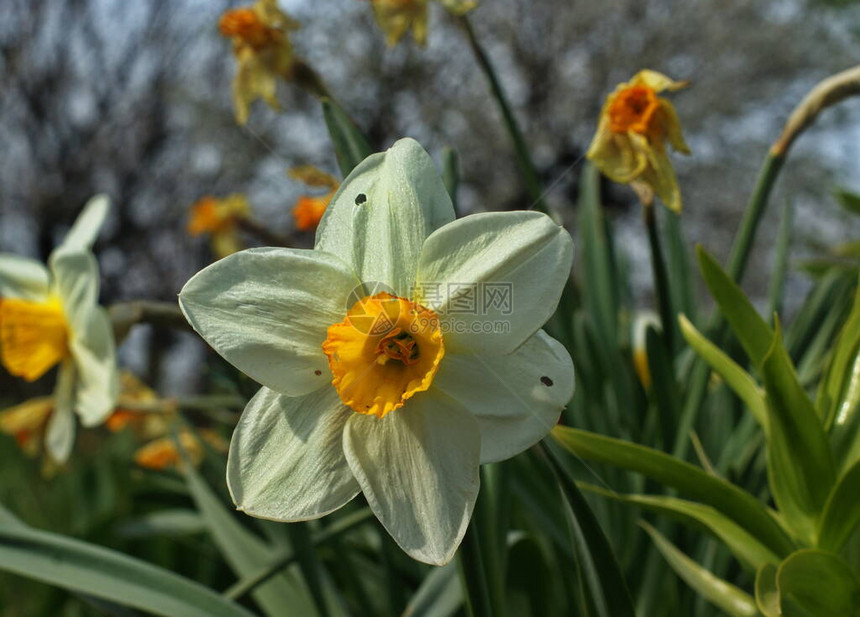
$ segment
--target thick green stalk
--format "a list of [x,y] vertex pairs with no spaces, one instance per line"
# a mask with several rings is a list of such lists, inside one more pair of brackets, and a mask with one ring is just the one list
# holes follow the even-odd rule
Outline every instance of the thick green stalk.
[[532,201],[531,208],[547,213],[547,208],[543,198],[543,188],[523,135],[505,94],[492,63],[477,38],[468,17],[464,15],[459,17],[458,20],[466,36],[470,46],[481,69],[484,73],[488,81],[494,98],[498,105],[506,127],[513,143],[518,164],[524,179],[529,196]]

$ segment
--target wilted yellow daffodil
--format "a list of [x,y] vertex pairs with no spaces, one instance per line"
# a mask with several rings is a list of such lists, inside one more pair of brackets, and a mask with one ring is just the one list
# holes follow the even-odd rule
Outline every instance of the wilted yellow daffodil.
[[236,120],[241,126],[247,122],[250,104],[261,97],[274,109],[279,109],[276,93],[278,79],[288,80],[292,78],[295,58],[289,36],[289,32],[301,26],[278,8],[276,0],[259,0],[251,6],[228,10],[220,17],[219,28],[222,35],[231,39],[233,44],[233,51],[238,63],[237,73],[233,83],[233,97]]
[[479,464],[507,459],[536,443],[550,431],[573,393],[573,365],[565,348],[539,329],[553,313],[571,268],[573,245],[569,234],[544,214],[531,211],[482,213],[456,220],[449,195],[428,154],[413,140],[403,139],[386,152],[370,156],[353,170],[333,199],[317,231],[315,249],[261,248],[239,252],[204,269],[184,285],[179,302],[190,323],[224,358],[264,386],[246,408],[232,438],[228,463],[228,486],[238,508],[251,515],[283,522],[318,518],[343,506],[361,491],[388,532],[409,555],[426,563],[443,564],[451,559],[468,525],[479,487]]
[[109,208],[108,198],[100,195],[89,202],[62,243],[50,256],[48,269],[34,260],[7,254],[0,254],[0,363],[11,375],[34,381],[59,364],[54,399],[55,410],[50,416],[46,430],[46,444],[53,459],[60,463],[68,459],[74,439],[75,429],[74,410],[80,417],[84,426],[92,426],[103,422],[113,408],[117,397],[118,387],[113,331],[107,313],[98,305],[99,275],[96,261],[90,250]]
[[15,438],[17,445],[29,456],[35,456],[39,453],[47,424],[54,407],[54,397],[46,396],[28,400],[16,406],[0,411],[0,431]]
[[673,167],[668,157],[666,143],[685,155],[690,153],[682,135],[680,124],[673,105],[666,99],[658,96],[661,92],[677,90],[686,86],[686,82],[677,82],[655,71],[643,70],[636,74],[629,82],[620,84],[613,93],[608,96],[601,112],[598,129],[586,155],[612,181],[631,185],[644,203],[651,205],[655,193],[668,208],[676,212],[681,211],[681,197]]
[[[370,0],[376,21],[385,34],[387,44],[393,46],[397,44],[407,32],[411,31],[414,39],[420,46],[426,43],[429,0]],[[477,2],[470,0],[440,0],[441,5],[456,15],[463,15],[477,6]]]
[[[161,471],[176,468],[181,465],[182,459],[173,436],[168,435],[151,441],[137,450],[135,454],[135,462],[140,466],[148,469]],[[203,460],[205,453],[204,443],[191,431],[186,429],[179,433],[180,444],[192,465],[199,466]],[[212,448],[219,452],[226,452],[227,446],[224,440],[214,432],[202,428],[200,435]]]
[[238,228],[242,220],[248,218],[250,214],[250,206],[245,196],[240,194],[233,194],[221,199],[210,196],[205,196],[192,205],[187,230],[191,236],[206,234],[210,236],[213,252],[219,259],[243,249],[238,232]]
[[299,197],[292,211],[296,229],[303,231],[312,231],[316,230],[329,203],[339,187],[339,183],[335,177],[311,165],[305,165],[292,168],[289,172],[290,177],[301,181],[308,186],[328,189],[325,194],[314,196],[303,195]]

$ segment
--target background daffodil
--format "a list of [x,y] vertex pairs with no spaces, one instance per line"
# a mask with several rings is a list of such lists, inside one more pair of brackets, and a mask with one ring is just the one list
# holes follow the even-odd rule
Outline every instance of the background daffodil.
[[[429,0],[371,0],[375,19],[378,25],[385,35],[387,44],[392,47],[397,44],[410,29],[414,40],[420,45],[426,44]],[[463,15],[477,6],[477,2],[469,0],[440,0],[441,4],[448,10],[456,15]]]
[[261,97],[274,109],[279,109],[276,93],[278,79],[291,80],[295,60],[292,45],[289,39],[289,32],[301,26],[279,9],[275,0],[259,0],[251,6],[228,10],[220,17],[219,28],[222,35],[232,40],[234,53],[238,64],[236,76],[233,83],[233,97],[236,120],[241,126],[247,122],[250,104]]
[[239,226],[243,219],[247,219],[250,215],[250,206],[245,196],[237,193],[221,199],[210,196],[206,196],[200,199],[191,206],[187,229],[190,236],[197,236],[205,234],[210,235],[212,251],[216,257],[221,258],[236,252],[243,248],[239,235]]
[[[483,213],[455,220],[451,201],[429,155],[414,141],[406,139],[360,163],[344,182],[322,220],[313,250],[270,248],[245,250],[209,266],[190,280],[180,294],[180,304],[190,323],[224,358],[264,386],[247,406],[232,438],[228,464],[228,485],[238,508],[253,516],[280,521],[312,520],[340,508],[361,491],[386,529],[410,556],[430,564],[450,561],[467,527],[479,488],[479,464],[507,459],[539,441],[554,425],[573,392],[573,367],[566,349],[540,329],[555,309],[571,266],[573,249],[570,235],[545,215],[534,212]],[[493,284],[509,290],[509,303],[483,302],[476,311],[457,312]]]
[[311,165],[301,165],[289,170],[288,175],[292,178],[298,180],[311,187],[328,189],[326,193],[314,196],[306,195],[301,195],[294,206],[292,211],[296,228],[300,231],[315,231],[331,200],[339,187],[339,183],[335,177]]
[[628,82],[620,84],[607,98],[601,112],[598,128],[586,155],[612,181],[632,185],[644,203],[650,204],[655,193],[667,207],[676,212],[681,211],[681,198],[675,174],[666,149],[667,142],[674,149],[685,154],[690,153],[682,134],[680,123],[673,105],[667,99],[658,96],[661,92],[677,90],[686,86],[686,82],[677,82],[655,71],[642,70]]
[[52,457],[59,463],[68,459],[74,439],[75,430],[74,411],[78,414],[84,427],[100,424],[113,410],[119,389],[113,332],[106,311],[98,305],[99,275],[97,263],[90,249],[109,209],[108,197],[98,196],[90,200],[62,243],[50,256],[47,269],[37,261],[9,254],[0,254],[0,363],[11,374],[32,382],[59,364],[54,397],[54,411],[50,416],[46,429],[46,446]]

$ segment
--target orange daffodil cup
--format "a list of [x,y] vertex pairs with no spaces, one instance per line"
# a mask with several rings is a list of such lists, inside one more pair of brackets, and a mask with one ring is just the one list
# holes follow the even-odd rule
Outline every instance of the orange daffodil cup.
[[674,91],[685,87],[688,83],[675,81],[655,71],[642,70],[628,82],[620,84],[607,98],[600,115],[599,125],[586,156],[609,178],[615,182],[631,185],[645,205],[651,205],[655,194],[670,210],[681,212],[681,198],[674,170],[668,156],[667,145],[684,154],[690,153],[682,135],[680,123],[672,103],[658,95],[666,91]]
[[452,204],[430,157],[414,140],[403,139],[386,152],[372,155],[355,168],[339,189],[318,228],[314,250],[263,248],[242,251],[209,266],[190,280],[180,294],[180,305],[190,323],[223,357],[263,386],[246,408],[232,437],[226,480],[237,508],[256,517],[286,522],[315,519],[342,507],[360,492],[396,542],[415,560],[442,565],[452,558],[466,530],[479,488],[479,464],[509,459],[545,437],[573,393],[574,375],[571,359],[563,347],[540,329],[555,309],[571,268],[573,249],[570,235],[545,214],[527,211],[482,213],[455,220]]
[[96,238],[109,208],[109,200],[99,195],[88,203],[60,246],[55,249],[48,260],[48,269],[35,260],[9,254],[0,254],[0,364],[12,375],[32,382],[59,365],[54,396],[54,406],[45,431],[45,445],[52,458],[60,464],[68,459],[74,441],[76,412],[85,427],[102,423],[114,409],[119,389],[113,332],[106,311],[98,305],[99,275],[97,263],[90,249]]

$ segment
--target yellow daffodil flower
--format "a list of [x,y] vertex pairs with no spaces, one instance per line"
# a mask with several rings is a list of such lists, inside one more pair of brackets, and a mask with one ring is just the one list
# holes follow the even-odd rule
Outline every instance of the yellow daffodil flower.
[[546,215],[532,211],[481,213],[457,220],[445,186],[429,155],[413,140],[405,139],[360,163],[344,182],[321,221],[314,249],[262,248],[241,251],[204,269],[189,281],[180,293],[180,306],[192,326],[225,359],[264,386],[247,406],[233,435],[228,461],[228,485],[237,508],[251,515],[284,522],[318,518],[343,506],[360,492],[393,538],[412,558],[436,565],[450,561],[466,530],[479,489],[479,464],[508,459],[536,443],[552,429],[573,393],[573,365],[565,348],[539,329],[554,312],[571,267],[573,248],[570,235]]
[[[169,435],[150,441],[135,452],[135,463],[143,468],[160,471],[178,468],[182,462],[182,457],[177,448],[173,437]],[[191,431],[186,429],[179,433],[180,444],[191,462],[196,468],[202,463],[205,453],[204,443]],[[206,429],[202,429],[199,434],[206,443],[218,452],[226,452],[227,446],[223,439],[215,433]]]
[[[370,0],[372,5],[375,19],[378,25],[385,35],[387,44],[391,46],[396,45],[410,29],[415,42],[421,45],[426,44],[429,0]],[[477,7],[477,2],[470,0],[440,0],[441,4],[455,15],[462,15]]]
[[608,96],[601,112],[599,126],[586,156],[608,177],[615,182],[631,185],[644,203],[650,205],[655,193],[668,208],[676,212],[681,212],[681,197],[674,171],[666,149],[667,142],[674,149],[685,154],[691,153],[682,136],[680,123],[673,105],[659,94],[665,91],[674,91],[687,86],[686,82],[677,82],[655,71],[642,70],[628,82],[620,84],[613,93]]
[[46,427],[54,407],[54,397],[46,396],[28,400],[16,406],[0,411],[0,432],[14,437],[16,442],[23,452],[29,456],[35,456],[39,454]]
[[74,411],[78,414],[84,427],[102,423],[113,409],[118,393],[118,384],[113,333],[107,313],[98,305],[99,285],[98,265],[90,250],[109,208],[108,198],[100,195],[89,202],[62,243],[50,256],[47,269],[36,261],[8,254],[0,254],[0,363],[11,375],[34,381],[59,365],[54,397],[55,412],[50,415],[46,429],[46,443],[53,460],[64,463],[70,454],[75,432]]
[[248,218],[250,214],[250,206],[244,195],[238,194],[233,194],[221,199],[210,196],[203,197],[191,206],[187,230],[192,237],[206,234],[210,235],[212,250],[216,257],[221,258],[243,249],[239,236],[238,229],[242,220]]
[[300,231],[315,231],[332,198],[339,187],[339,183],[335,177],[311,165],[305,165],[292,168],[289,172],[290,177],[299,180],[309,186],[328,189],[325,194],[315,196],[301,195],[292,210],[296,229]]
[[292,80],[295,59],[288,32],[300,28],[299,24],[284,13],[278,8],[276,0],[259,0],[251,6],[228,10],[220,17],[219,30],[222,35],[231,39],[238,66],[233,83],[233,98],[236,121],[243,126],[248,120],[250,104],[260,97],[276,110],[280,108],[275,94],[279,79]]

